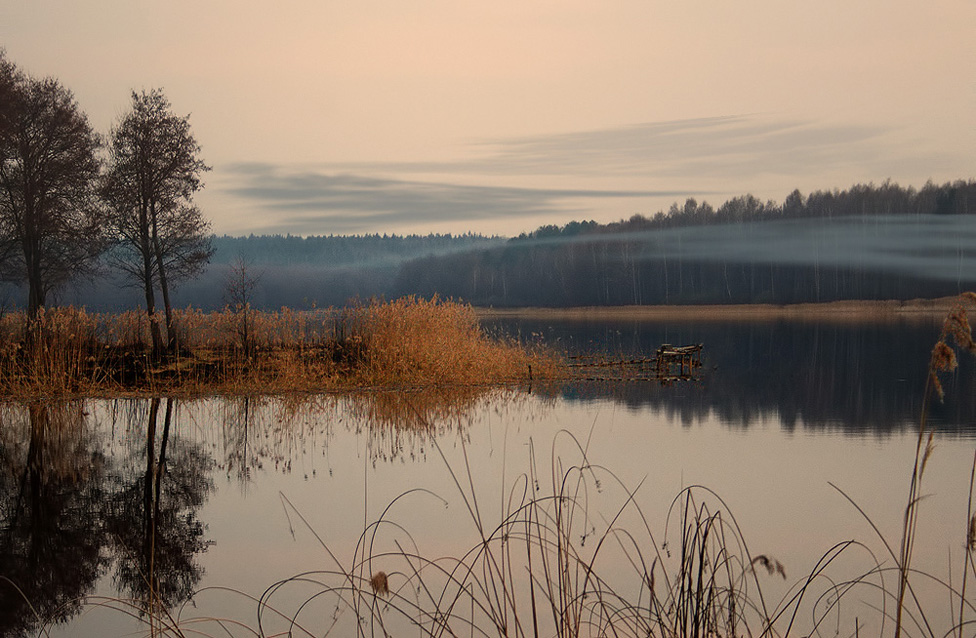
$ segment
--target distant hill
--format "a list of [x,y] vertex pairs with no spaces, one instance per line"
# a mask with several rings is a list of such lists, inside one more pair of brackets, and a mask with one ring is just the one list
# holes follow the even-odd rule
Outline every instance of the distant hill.
[[[355,298],[442,295],[485,306],[554,306],[710,303],[790,303],[847,299],[898,299],[945,296],[976,287],[976,180],[904,188],[888,182],[802,195],[794,190],[781,204],[747,195],[731,199],[718,208],[692,199],[649,217],[639,215],[609,224],[575,220],[563,226],[546,226],[512,239],[474,235],[253,236],[212,238],[216,252],[204,275],[176,290],[176,305],[213,309],[225,306],[226,279],[233,263],[243,256],[250,274],[260,277],[254,296],[256,306],[267,309],[341,305]],[[122,287],[118,279],[107,278],[63,292],[59,300],[103,311],[139,307],[142,297],[138,290]],[[7,288],[5,306],[10,307],[24,295]]]
[[928,183],[920,191],[886,182],[880,185],[857,185],[845,191],[817,191],[805,197],[795,190],[780,204],[747,195],[731,199],[717,209],[693,199],[650,217],[638,215],[616,223],[572,222],[562,227],[546,226],[501,245],[457,255],[419,259],[403,264],[392,294],[448,295],[486,306],[579,306],[723,303],[792,303],[858,299],[902,299],[950,295],[976,287],[976,180],[937,184]]

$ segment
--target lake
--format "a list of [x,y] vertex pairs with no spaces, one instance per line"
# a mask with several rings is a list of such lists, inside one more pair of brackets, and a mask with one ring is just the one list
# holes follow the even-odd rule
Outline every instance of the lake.
[[[339,396],[173,400],[126,399],[4,406],[0,417],[0,575],[17,583],[52,636],[120,636],[148,629],[128,599],[145,598],[150,589],[169,606],[153,623],[179,619],[186,635],[267,635],[290,630],[296,635],[349,635],[356,615],[367,619],[367,633],[397,632],[396,610],[424,602],[453,587],[440,557],[469,560],[497,530],[496,546],[468,576],[452,613],[494,636],[493,622],[531,636],[533,621],[549,636],[559,622],[548,610],[535,620],[525,599],[547,587],[537,561],[528,579],[524,534],[568,560],[577,551],[583,562],[552,563],[547,574],[580,592],[591,561],[603,589],[569,602],[588,610],[583,634],[596,634],[609,620],[591,615],[594,595],[620,616],[649,607],[650,586],[663,601],[681,555],[683,523],[696,512],[726,544],[703,563],[732,570],[742,555],[767,557],[774,573],[738,565],[744,599],[773,611],[838,543],[857,541],[840,552],[803,598],[793,632],[805,636],[819,617],[823,634],[878,633],[882,605],[891,613],[892,602],[877,585],[894,592],[897,581],[880,533],[897,553],[915,452],[929,356],[940,326],[929,322],[561,322],[497,320],[486,327],[493,332],[561,348],[581,365],[581,380],[560,386],[430,389]],[[966,539],[968,495],[976,441],[976,367],[964,354],[958,371],[945,378],[946,402],[933,405],[928,420],[936,444],[923,478],[914,566],[959,586]],[[690,377],[664,384],[624,368],[589,364],[646,359],[662,344],[704,344],[702,366]],[[958,606],[938,584],[920,575],[914,582],[927,619],[913,618],[912,635],[942,634],[958,616]],[[9,582],[0,579],[0,634],[36,635],[41,626]],[[520,599],[518,613],[493,616],[487,600]],[[867,575],[834,606],[829,586]],[[393,593],[375,598],[367,581],[382,570]],[[444,617],[432,614],[422,622],[432,634]],[[480,635],[458,619],[452,632]]]

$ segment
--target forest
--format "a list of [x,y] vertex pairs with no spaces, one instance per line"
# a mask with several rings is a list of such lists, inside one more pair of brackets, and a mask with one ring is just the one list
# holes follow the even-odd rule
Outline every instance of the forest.
[[460,297],[478,305],[511,306],[579,306],[737,303],[795,303],[858,299],[905,299],[956,294],[976,283],[976,261],[973,249],[976,234],[976,180],[927,185],[918,190],[886,182],[880,185],[857,185],[845,191],[817,191],[805,196],[794,190],[781,204],[747,195],[731,199],[717,209],[693,199],[650,217],[638,215],[616,223],[572,222],[562,227],[548,226],[510,240],[505,245],[460,255],[413,260],[402,267],[392,294],[440,294]]
[[[718,208],[692,199],[651,216],[636,215],[607,225],[585,220],[543,228],[509,239],[471,234],[461,235],[261,236],[212,238],[214,252],[210,263],[197,278],[183,283],[174,296],[178,304],[213,310],[227,305],[227,276],[240,261],[256,280],[252,302],[257,309],[306,308],[341,305],[353,299],[390,298],[406,295],[453,297],[477,305],[501,307],[708,303],[792,303],[846,299],[903,299],[949,295],[976,285],[976,180],[958,181],[913,188],[886,182],[801,194],[794,190],[780,204],[745,195],[728,200]],[[120,288],[117,280],[101,279],[72,293],[64,301],[97,309],[133,308],[139,301],[139,290]]]

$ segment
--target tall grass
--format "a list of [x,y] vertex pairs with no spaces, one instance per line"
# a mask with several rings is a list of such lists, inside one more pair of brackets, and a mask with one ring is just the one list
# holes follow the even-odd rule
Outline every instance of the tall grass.
[[374,302],[340,310],[249,312],[246,342],[242,342],[239,311],[230,309],[209,314],[189,308],[175,313],[182,349],[162,359],[152,358],[148,319],[144,313],[96,314],[73,308],[43,311],[29,330],[24,315],[10,312],[0,318],[0,394],[8,396],[103,396],[121,393],[182,394],[316,392],[366,386],[486,385],[521,381],[560,373],[553,357],[524,349],[513,342],[488,338],[471,307],[450,301],[406,298],[391,302]]
[[[968,308],[976,305],[976,294],[968,292],[961,295],[944,320],[942,329],[931,354],[919,425],[914,461],[897,562],[899,573],[894,637],[899,638],[903,633],[905,611],[909,602],[913,602],[918,615],[928,626],[923,608],[919,607],[910,583],[912,571],[912,560],[917,539],[917,530],[920,507],[923,496],[921,488],[925,470],[934,450],[933,432],[927,426],[928,405],[934,399],[942,400],[944,393],[939,374],[956,370],[958,363],[954,347],[976,356],[976,348],[968,318]],[[965,598],[966,583],[970,570],[974,568],[972,553],[976,544],[976,518],[968,513],[965,548],[965,559],[962,566],[963,579],[959,597],[959,618],[957,626],[960,638],[966,625],[965,613],[968,602]],[[972,478],[970,484],[970,511],[972,496]]]
[[[822,590],[834,588],[825,575],[837,558],[856,544],[845,542],[830,548],[817,566],[775,605],[768,605],[764,591],[770,580],[786,579],[785,568],[773,557],[751,554],[739,524],[715,493],[701,487],[690,487],[676,496],[666,520],[662,543],[652,531],[652,521],[638,506],[637,491],[622,484],[611,471],[588,461],[586,449],[574,440],[579,457],[567,467],[554,455],[547,472],[539,473],[533,451],[529,470],[511,485],[500,520],[488,521],[466,466],[451,469],[455,488],[478,540],[462,555],[432,557],[424,550],[424,539],[401,527],[393,513],[403,500],[441,497],[422,490],[406,491],[364,530],[349,560],[342,560],[324,540],[316,536],[333,564],[331,569],[299,574],[271,585],[260,598],[258,632],[269,635],[295,628],[308,629],[309,635],[432,636],[553,636],[571,638],[586,636],[671,637],[784,636],[801,631],[797,619],[801,610],[817,613],[812,626],[804,623],[803,632],[816,630],[837,612],[835,606],[816,612]],[[283,610],[303,590],[311,592],[287,614]],[[598,502],[603,500],[617,501],[602,514]],[[285,499],[292,515],[304,520],[301,513]]]

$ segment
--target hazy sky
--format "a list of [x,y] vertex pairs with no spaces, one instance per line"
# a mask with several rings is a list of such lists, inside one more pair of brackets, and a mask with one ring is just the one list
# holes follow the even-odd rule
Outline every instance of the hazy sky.
[[162,87],[180,115],[188,113],[205,158],[214,168],[198,201],[218,234],[279,233],[309,234],[467,232],[512,235],[546,224],[581,219],[613,221],[638,213],[651,214],[689,196],[717,204],[745,192],[781,201],[794,187],[806,191],[890,179],[907,186],[976,176],[976,1],[824,0],[803,3],[781,0],[590,0],[469,2],[465,0],[283,0],[279,2],[175,0],[0,0],[0,43],[10,60],[36,76],[54,75],[71,89],[97,129],[106,133],[128,107],[131,91]]

